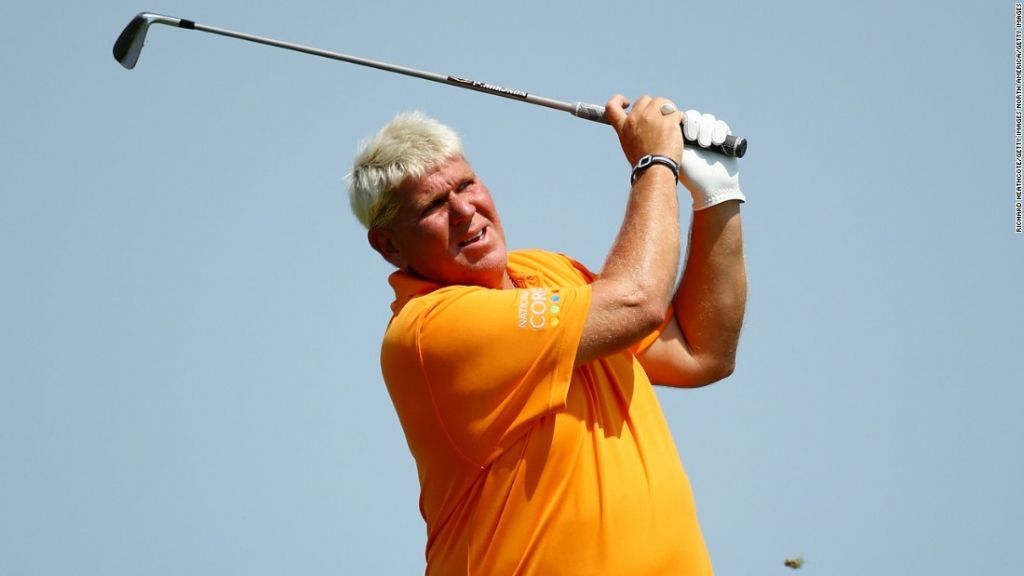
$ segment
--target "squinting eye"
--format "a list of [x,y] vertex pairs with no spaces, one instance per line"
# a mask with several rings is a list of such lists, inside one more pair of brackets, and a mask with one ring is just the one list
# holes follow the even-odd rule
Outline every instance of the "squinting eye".
[[437,209],[444,204],[446,198],[439,198],[427,206],[422,212],[421,216],[426,216]]

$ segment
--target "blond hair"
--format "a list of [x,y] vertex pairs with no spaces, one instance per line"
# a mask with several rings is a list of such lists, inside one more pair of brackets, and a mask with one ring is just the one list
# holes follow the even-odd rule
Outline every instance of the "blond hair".
[[362,225],[368,229],[389,226],[398,208],[394,193],[403,182],[410,178],[420,178],[427,169],[448,158],[464,156],[460,137],[450,128],[418,111],[399,114],[370,139],[361,143],[351,172],[346,177],[349,189],[351,209]]

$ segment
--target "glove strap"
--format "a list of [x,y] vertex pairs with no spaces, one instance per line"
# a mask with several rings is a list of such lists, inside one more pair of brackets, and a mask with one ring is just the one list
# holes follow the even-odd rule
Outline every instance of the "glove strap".
[[631,172],[631,185],[634,184],[643,172],[655,164],[661,164],[670,168],[673,173],[675,179],[678,183],[679,177],[679,166],[672,158],[665,156],[648,154],[641,158]]

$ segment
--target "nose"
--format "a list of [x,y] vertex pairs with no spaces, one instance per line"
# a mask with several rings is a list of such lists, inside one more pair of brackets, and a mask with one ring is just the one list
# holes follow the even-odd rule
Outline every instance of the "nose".
[[463,195],[457,194],[452,194],[449,200],[449,220],[450,224],[458,224],[471,219],[476,211],[475,205],[467,198]]

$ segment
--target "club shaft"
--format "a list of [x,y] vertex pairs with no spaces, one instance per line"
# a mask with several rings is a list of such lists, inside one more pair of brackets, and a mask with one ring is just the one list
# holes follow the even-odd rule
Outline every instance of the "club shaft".
[[190,23],[192,29],[317,56],[436,82],[487,93],[512,99],[525,101],[534,104],[572,113],[574,108],[573,104],[484,83],[411,68],[312,47],[255,35],[197,23]]
[[[461,77],[449,76],[307,46],[255,35],[202,24],[193,21],[150,14],[140,14],[138,18],[149,17],[151,22],[195,30],[312,55],[417,78],[521,101],[569,113],[577,117],[601,123],[608,124],[604,107],[581,102],[566,102]],[[725,155],[740,158],[746,153],[747,142],[743,137],[728,135],[722,145],[711,145],[708,149]]]

